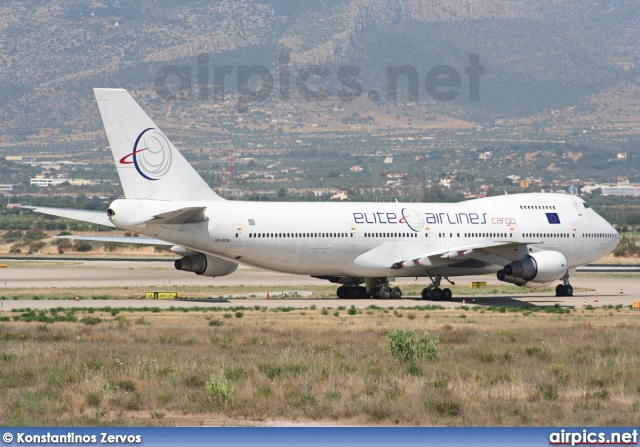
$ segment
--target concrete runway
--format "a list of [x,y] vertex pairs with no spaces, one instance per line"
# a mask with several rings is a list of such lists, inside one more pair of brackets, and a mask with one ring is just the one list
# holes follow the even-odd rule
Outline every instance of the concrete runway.
[[[296,286],[310,285],[327,286],[329,282],[309,277],[272,272],[242,267],[232,275],[218,278],[201,277],[195,274],[176,271],[171,262],[117,261],[76,261],[72,263],[57,261],[36,261],[31,268],[28,262],[20,260],[20,267],[12,268],[11,262],[2,261],[8,265],[8,269],[0,269],[0,288],[41,288],[52,287],[61,288],[84,287],[138,287],[155,286],[156,290],[163,285],[170,291],[170,286],[212,286],[257,285],[278,287],[287,286],[287,290],[295,290]],[[620,278],[601,276],[577,276],[572,279],[572,286],[594,289],[594,292],[576,292],[573,297],[556,297],[549,293],[533,293],[506,295],[482,295],[457,297],[451,302],[424,301],[415,297],[406,297],[401,300],[350,300],[305,298],[287,299],[225,299],[172,301],[156,300],[106,300],[71,302],[32,300],[4,301],[1,310],[7,311],[16,308],[48,308],[61,306],[80,307],[101,307],[152,306],[163,307],[178,306],[211,305],[227,307],[236,306],[308,307],[314,304],[319,308],[356,305],[359,309],[374,304],[380,306],[412,306],[428,304],[437,304],[447,307],[461,306],[464,297],[467,305],[526,306],[535,305],[542,306],[559,305],[581,307],[585,301],[594,306],[613,304],[629,305],[640,298],[640,278]],[[460,285],[467,285],[472,281],[487,281],[487,289],[501,284],[493,275],[458,278],[454,280]],[[393,283],[400,286],[415,283],[415,278],[399,278]],[[421,278],[418,282],[426,285],[429,281]],[[594,302],[596,294],[599,302]]]

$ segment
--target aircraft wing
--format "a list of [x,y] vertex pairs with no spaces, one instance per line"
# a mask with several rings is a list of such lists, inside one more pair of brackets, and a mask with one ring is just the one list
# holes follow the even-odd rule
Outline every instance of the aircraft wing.
[[28,209],[40,213],[77,220],[81,221],[88,222],[110,227],[116,227],[110,221],[105,211],[99,211],[75,209],[68,209],[33,206],[22,206],[22,208]]
[[55,239],[62,239],[77,240],[101,242],[125,243],[130,244],[153,245],[171,247],[175,245],[158,239],[146,237],[135,237],[113,236],[93,236],[70,235],[66,236],[56,236]]
[[504,249],[516,248],[541,243],[536,241],[524,242],[502,241],[492,241],[492,242],[481,244],[465,245],[447,249],[443,251],[438,251],[421,255],[402,261],[394,263],[391,268],[395,270],[421,266],[442,266],[459,263],[464,260],[471,259],[492,254],[504,253]]

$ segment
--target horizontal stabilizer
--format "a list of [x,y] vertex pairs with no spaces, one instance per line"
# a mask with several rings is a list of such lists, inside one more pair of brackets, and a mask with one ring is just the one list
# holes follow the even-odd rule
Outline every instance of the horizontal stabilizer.
[[110,221],[106,212],[102,211],[71,209],[31,206],[22,206],[22,208],[29,209],[35,212],[82,221],[110,227],[116,227]]
[[172,225],[183,224],[187,224],[200,223],[206,221],[207,219],[204,214],[206,207],[189,207],[183,208],[177,210],[156,215],[150,220],[145,223],[152,224]]
[[56,236],[55,239],[61,239],[78,240],[98,242],[113,243],[142,244],[140,245],[156,245],[170,247],[174,245],[158,239],[145,237],[136,237],[114,236],[91,236],[71,235],[66,236]]

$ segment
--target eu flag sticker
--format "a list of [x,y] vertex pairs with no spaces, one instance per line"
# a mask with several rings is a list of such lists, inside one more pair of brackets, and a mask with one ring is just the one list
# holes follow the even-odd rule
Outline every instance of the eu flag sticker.
[[558,214],[556,213],[545,213],[548,221],[551,224],[560,224],[560,220]]

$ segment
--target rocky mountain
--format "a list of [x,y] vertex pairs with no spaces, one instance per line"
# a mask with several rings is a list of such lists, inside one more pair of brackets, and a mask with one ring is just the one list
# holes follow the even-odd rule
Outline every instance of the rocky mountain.
[[[638,85],[640,56],[640,4],[635,0],[545,0],[517,1],[465,0],[450,2],[431,0],[321,0],[307,3],[294,0],[184,0],[127,2],[115,0],[25,0],[0,3],[0,127],[17,142],[21,137],[48,129],[64,134],[97,131],[100,126],[90,87],[119,86],[153,93],[158,72],[170,64],[189,68],[193,85],[199,82],[198,68],[206,65],[211,84],[214,65],[232,65],[234,69],[227,91],[234,92],[238,66],[261,64],[269,69],[277,83],[280,66],[279,55],[285,51],[290,54],[291,87],[294,92],[295,75],[311,64],[321,64],[331,71],[326,82],[334,93],[339,86],[336,76],[340,67],[349,64],[360,68],[357,78],[364,94],[374,89],[386,101],[387,67],[410,65],[419,73],[419,101],[430,103],[436,108],[449,107],[448,114],[481,124],[514,118],[540,117],[554,109],[578,108],[589,98],[623,85]],[[427,96],[424,79],[432,68],[447,64],[460,74],[459,96],[450,104],[442,104]],[[469,80],[465,72],[471,54],[477,54],[483,69],[479,101],[471,101],[466,93]],[[626,107],[607,100],[598,102],[613,117],[629,112]],[[209,54],[209,62],[201,63],[196,58],[201,52]],[[412,100],[402,93],[398,100]]]

